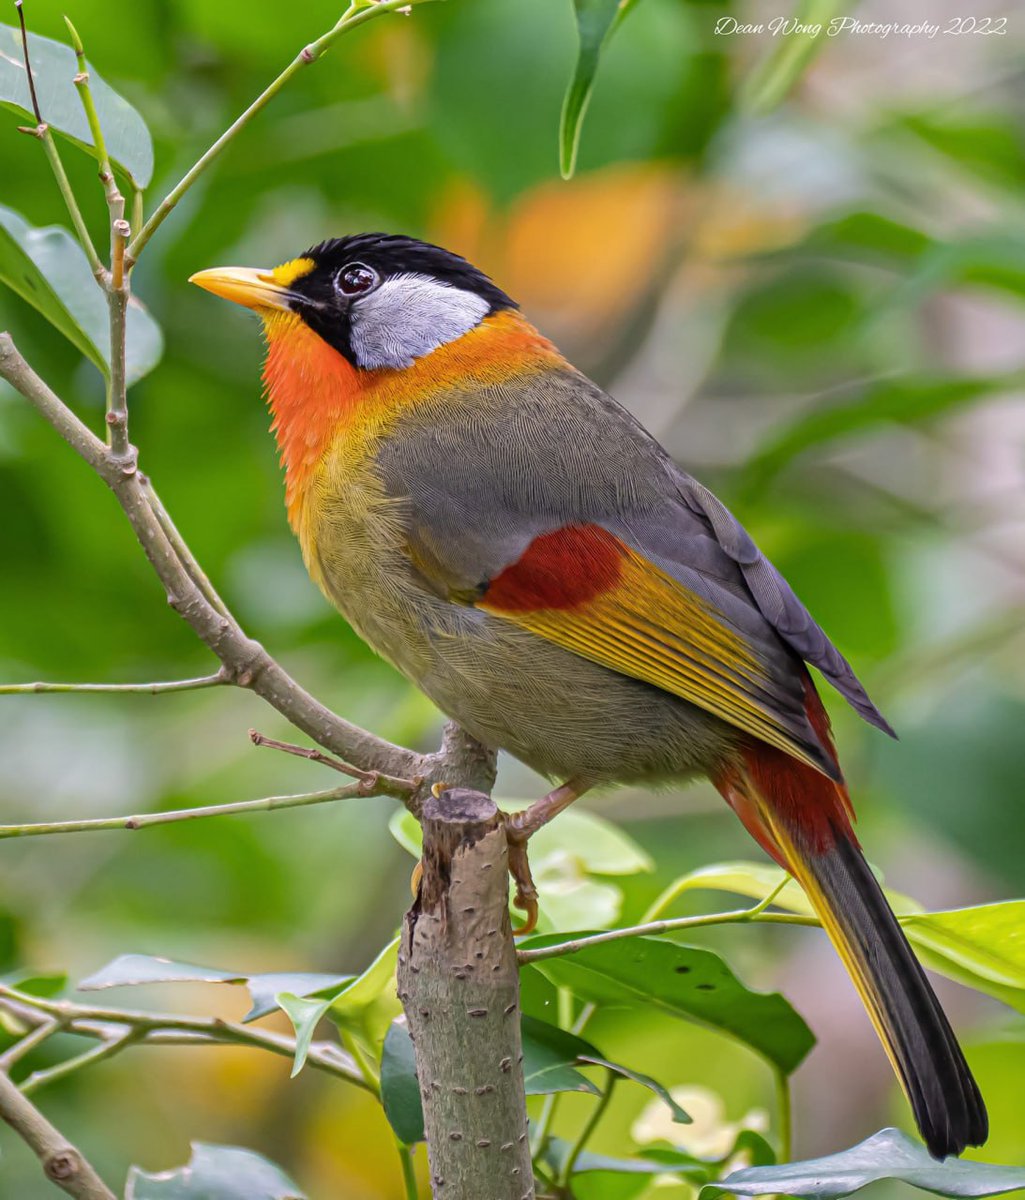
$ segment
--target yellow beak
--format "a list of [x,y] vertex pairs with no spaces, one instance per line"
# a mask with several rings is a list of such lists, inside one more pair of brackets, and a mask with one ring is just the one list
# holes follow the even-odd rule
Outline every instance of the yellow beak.
[[270,270],[235,267],[223,267],[204,270],[192,275],[188,281],[223,298],[253,309],[266,308],[288,310],[289,289],[278,284]]

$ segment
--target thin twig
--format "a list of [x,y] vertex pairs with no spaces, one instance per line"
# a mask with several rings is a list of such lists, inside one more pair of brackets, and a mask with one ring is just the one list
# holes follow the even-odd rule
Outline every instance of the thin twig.
[[65,1077],[86,1066],[91,1065],[115,1055],[139,1039],[140,1035],[134,1028],[126,1028],[116,1035],[101,1041],[95,1046],[81,1054],[65,1060],[51,1067],[38,1070],[29,1075],[19,1086],[24,1095],[30,1095],[42,1087]]
[[43,123],[33,131],[42,143],[56,181],[66,206],[78,239],[87,258],[94,277],[99,285],[106,289],[109,282],[109,273],[100,258],[84,220],[65,170],[54,138],[49,126]]
[[[440,777],[453,785],[478,784],[485,773],[493,770],[493,759],[465,738],[449,731],[438,755],[419,755],[381,739],[333,713],[296,683],[259,644],[248,637],[234,618],[214,607],[189,573],[154,512],[135,464],[119,460],[65,405],[19,354],[8,334],[0,333],[0,375],[31,403],[69,445],[99,474],[116,496],[152,566],[166,589],[169,603],[219,659],[232,682],[252,689],[317,744],[364,769],[392,778],[425,780],[418,796]],[[408,803],[415,809],[415,798]]]
[[387,788],[390,794],[411,794],[419,786],[420,780],[407,780],[383,775],[379,772],[368,772],[314,748],[305,747],[267,737],[254,729],[249,729],[249,738],[255,746],[273,749],[323,765],[349,777],[362,781],[365,785],[377,788]]
[[39,681],[15,684],[0,684],[0,695],[52,694],[57,693],[116,694],[158,694],[190,691],[228,685],[231,681],[225,672],[219,671],[213,674],[181,680],[132,683],[79,683]]
[[0,1073],[0,1118],[15,1131],[37,1156],[45,1176],[69,1195],[79,1200],[116,1200],[114,1193],[108,1189],[96,1171],[76,1147],[67,1140],[20,1091],[7,1075]]
[[21,131],[36,137],[43,145],[58,186],[66,205],[80,243],[89,261],[92,272],[100,285],[107,287],[107,273],[97,253],[83,218],[61,160],[51,130],[42,116],[35,87],[34,76],[29,56],[27,28],[23,9],[22,0],[15,0],[20,25],[24,62],[33,111],[36,121],[35,127],[19,127]]
[[132,455],[129,439],[126,394],[126,337],[128,293],[125,268],[125,251],[130,233],[129,223],[124,219],[125,201],[117,183],[107,149],[103,132],[93,97],[83,43],[71,21],[64,17],[77,59],[78,69],[74,81],[88,124],[98,165],[98,173],[109,209],[111,270],[106,278],[110,335],[110,372],[108,383],[106,413],[108,443],[119,461],[129,461]]
[[[52,1001],[30,995],[0,983],[0,1005],[20,1016],[33,1012],[62,1019],[68,1031],[106,1041],[112,1037],[112,1026],[128,1027],[140,1034],[139,1045],[197,1044],[238,1045],[259,1048],[293,1060],[296,1047],[294,1038],[219,1019],[97,1007],[66,1001]],[[366,1089],[368,1086],[357,1066],[341,1048],[330,1043],[316,1042],[311,1047],[307,1060],[310,1065]]]
[[785,913],[769,912],[749,908],[719,913],[660,920],[590,935],[549,946],[520,950],[517,957],[521,965],[574,953],[591,946],[632,937],[659,935],[683,929],[729,924],[758,923],[773,923],[817,927],[820,923],[816,917]]
[[84,45],[75,27],[66,15],[65,20],[76,56],[78,67],[78,72],[73,81],[76,87],[88,124],[99,169],[99,175],[108,199],[108,203],[115,199],[117,188],[102,129],[90,86],[88,67],[85,56]]
[[187,543],[179,531],[148,477],[140,473],[140,481],[145,491],[152,510],[183,566],[209,603],[223,616],[230,619],[231,615],[229,609],[196,559]]
[[24,60],[34,116],[38,125],[44,124],[34,83],[34,76],[31,66],[28,45],[28,37],[26,23],[23,8],[23,0],[14,0],[19,20]]
[[372,776],[368,782],[361,780],[352,785],[314,792],[265,797],[258,799],[160,812],[102,818],[32,823],[17,825],[0,825],[0,840],[4,839],[69,833],[92,832],[122,829],[135,830],[182,821],[303,807],[358,797],[367,798],[376,794],[385,794],[376,784],[376,778]]
[[64,1022],[56,1017],[47,1017],[5,1051],[0,1057],[0,1072],[9,1074],[12,1067],[26,1055],[51,1036],[64,1028]]
[[134,265],[147,242],[185,194],[209,166],[296,73],[319,59],[342,34],[383,14],[430,1],[426,0],[380,0],[376,4],[358,10],[351,4],[339,21],[327,32],[304,48],[281,73],[250,105],[225,132],[220,135],[165,197],[131,242],[127,250],[126,264],[129,268]]

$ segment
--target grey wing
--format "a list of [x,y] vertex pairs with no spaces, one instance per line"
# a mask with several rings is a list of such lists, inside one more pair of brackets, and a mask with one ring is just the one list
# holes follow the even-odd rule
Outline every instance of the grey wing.
[[452,420],[453,405],[440,400],[437,420],[401,423],[381,448],[378,461],[388,492],[407,503],[411,553],[432,585],[452,596],[471,596],[522,555],[535,537],[571,523],[599,523],[713,605],[770,668],[775,707],[806,740],[813,740],[804,711],[803,678],[794,661],[795,655],[817,667],[866,720],[892,734],[849,667],[783,579],[728,510],[706,489],[679,469],[650,434],[624,409],[580,373],[567,369],[521,383],[483,388],[463,421]]
[[751,598],[767,621],[803,660],[816,668],[866,721],[895,738],[896,733],[871,700],[847,661],[816,622],[778,570],[761,552],[743,526],[712,492],[678,468],[676,472],[681,499],[691,512],[708,527],[720,547],[740,569]]

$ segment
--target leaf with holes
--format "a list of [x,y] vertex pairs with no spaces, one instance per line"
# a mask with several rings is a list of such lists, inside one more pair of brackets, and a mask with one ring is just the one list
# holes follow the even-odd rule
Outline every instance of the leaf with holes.
[[177,1169],[151,1174],[136,1166],[130,1168],[126,1185],[125,1200],[306,1200],[305,1196],[281,1169],[257,1153],[244,1148],[198,1143],[192,1143],[192,1155],[188,1164]]
[[[785,1073],[793,1072],[810,1050],[815,1040],[806,1023],[781,994],[757,992],[744,986],[720,957],[709,950],[677,944],[661,938],[639,937],[586,945],[571,953],[533,963],[558,986],[568,987],[575,995],[598,1004],[627,1005],[657,1008],[676,1016],[694,1020],[731,1035],[756,1050]],[[563,936],[551,935],[525,941],[524,950],[556,945],[566,940]]]
[[[88,152],[94,154],[93,140],[74,79],[78,71],[77,59],[72,48],[55,40],[30,33],[28,37],[30,61],[43,120],[54,130]],[[153,146],[147,126],[138,112],[89,67],[89,83],[107,150],[112,161],[140,188],[148,186],[153,172]],[[21,40],[20,29],[0,24],[0,105],[14,111],[22,121],[35,125]]]

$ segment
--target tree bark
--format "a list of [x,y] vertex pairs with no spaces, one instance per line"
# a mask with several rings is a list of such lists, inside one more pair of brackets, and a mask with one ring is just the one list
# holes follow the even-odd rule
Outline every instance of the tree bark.
[[429,797],[423,809],[423,874],[417,898],[406,917],[398,970],[398,986],[414,1045],[418,1079],[423,1102],[432,1192],[436,1200],[534,1200],[535,1193],[526,1118],[520,1026],[518,971],[508,909],[507,843],[502,819],[493,801],[482,793],[460,788]]

